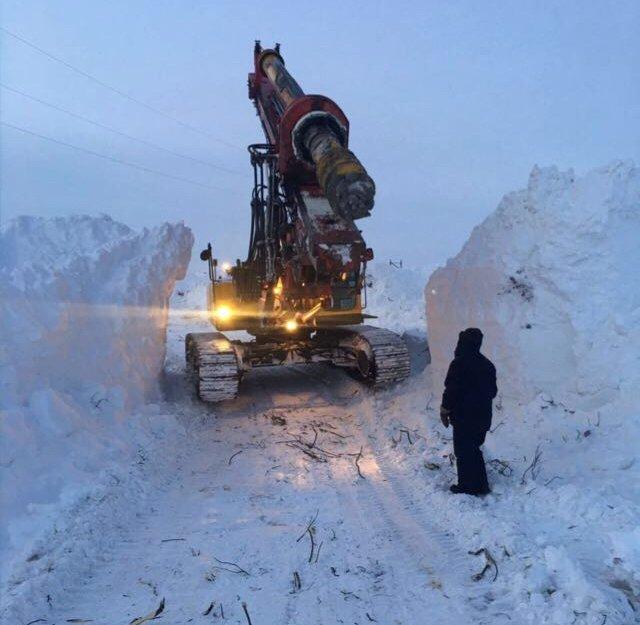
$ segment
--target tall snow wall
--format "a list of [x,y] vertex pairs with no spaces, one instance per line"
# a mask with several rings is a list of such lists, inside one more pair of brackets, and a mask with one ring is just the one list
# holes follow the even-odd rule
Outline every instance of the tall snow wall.
[[183,278],[189,262],[193,240],[192,232],[182,224],[167,224],[137,233],[108,217],[77,216],[51,219],[24,217],[12,221],[0,231],[0,450],[3,462],[0,490],[0,548],[10,543],[19,547],[46,525],[44,518],[61,499],[72,500],[82,484],[90,484],[109,461],[127,458],[139,426],[131,410],[144,401],[157,398],[164,358],[168,303],[175,281]]
[[34,392],[53,389],[74,394],[97,386],[118,394],[124,403],[135,403],[155,392],[164,357],[164,342],[169,298],[175,281],[183,277],[187,269],[193,238],[190,230],[181,224],[166,224],[139,234],[105,216],[98,218],[82,216],[56,219],[18,218],[0,232],[0,298],[1,304],[0,347],[2,354],[0,365],[0,401],[5,404],[27,401]]
[[484,352],[496,363],[502,395],[524,402],[543,392],[552,397],[570,396],[575,406],[590,410],[616,399],[637,410],[637,393],[640,377],[640,170],[629,162],[617,162],[577,177],[572,170],[563,172],[554,167],[532,169],[527,188],[505,196],[494,213],[475,229],[459,254],[433,273],[425,289],[427,321],[435,383],[439,389],[460,330],[475,325],[485,332]]

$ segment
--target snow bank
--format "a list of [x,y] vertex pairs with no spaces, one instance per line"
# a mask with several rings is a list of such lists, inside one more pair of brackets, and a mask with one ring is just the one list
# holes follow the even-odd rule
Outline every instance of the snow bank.
[[185,276],[194,237],[183,224],[168,224],[138,233],[106,216],[96,217],[81,216],[51,219],[23,217],[9,223],[0,233],[0,408],[2,412],[2,470],[0,538],[6,568],[12,555],[29,548],[30,541],[51,524],[60,502],[72,504],[84,486],[96,481],[98,472],[105,469],[111,459],[121,459],[134,452],[140,426],[130,414],[132,408],[157,397],[164,358],[168,303],[175,281]]
[[407,332],[417,332],[424,333],[426,319],[422,297],[423,286],[428,274],[427,270],[422,268],[400,267],[375,261],[367,270],[367,307],[365,312],[378,317],[370,321],[372,325],[383,327],[400,333]]
[[[640,272],[640,170],[629,163],[618,162],[580,176],[553,168],[533,169],[527,189],[506,195],[495,212],[476,228],[460,253],[432,275],[425,290],[429,342],[432,356],[431,430],[424,444],[426,469],[437,472],[425,495],[441,521],[468,542],[471,549],[488,548],[501,567],[495,595],[510,596],[511,616],[523,623],[631,623],[640,605],[638,530],[640,523],[640,468],[636,459],[640,436]],[[461,328],[479,326],[485,333],[484,352],[497,364],[499,392],[494,408],[494,421],[484,449],[494,493],[481,502],[464,497],[451,500],[445,489],[456,477],[447,459],[451,451],[450,433],[439,426],[437,415],[443,377]],[[406,397],[393,411],[407,415],[419,409],[421,397]]]
[[503,395],[529,401],[542,392],[556,398],[560,393],[582,408],[597,408],[617,397],[633,397],[640,382],[640,271],[640,170],[629,163],[618,162],[577,177],[572,170],[561,172],[556,168],[533,169],[526,189],[506,195],[495,212],[476,228],[460,253],[432,275],[426,289],[428,327],[434,369],[440,380],[450,358],[460,329],[478,325],[486,334],[486,352],[497,363]]

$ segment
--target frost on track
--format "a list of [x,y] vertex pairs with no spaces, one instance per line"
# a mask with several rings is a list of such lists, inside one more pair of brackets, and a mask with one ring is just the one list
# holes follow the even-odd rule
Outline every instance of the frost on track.
[[0,407],[2,411],[2,489],[0,542],[6,567],[16,545],[24,548],[53,517],[59,500],[73,501],[82,485],[90,483],[110,461],[130,457],[138,425],[131,422],[131,408],[158,397],[158,385],[164,359],[168,303],[175,281],[184,278],[194,237],[183,224],[167,224],[137,233],[108,217],[78,216],[52,219],[21,217],[5,226],[0,233]]

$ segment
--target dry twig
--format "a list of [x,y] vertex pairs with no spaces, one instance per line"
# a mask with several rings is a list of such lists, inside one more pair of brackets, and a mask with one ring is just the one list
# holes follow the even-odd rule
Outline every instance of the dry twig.
[[300,590],[301,588],[301,579],[299,574],[298,571],[294,571],[293,574],[293,589],[292,593],[294,593]]
[[498,576],[498,568],[497,564],[495,560],[492,556],[487,548],[482,548],[474,552],[470,551],[469,554],[476,556],[482,554],[484,554],[486,562],[484,567],[481,572],[476,574],[471,578],[475,581],[478,581],[482,579],[488,570],[489,570],[493,567],[495,570],[495,574],[492,582],[495,582]]
[[213,600],[208,607],[203,613],[203,616],[208,616],[212,611],[214,607],[215,603]]
[[242,602],[242,607],[246,617],[248,625],[252,625],[252,623],[248,610],[246,602]]
[[233,459],[240,454],[243,453],[244,450],[240,450],[231,455],[228,461],[228,465],[230,466],[232,462]]
[[163,597],[157,609],[145,616],[136,618],[131,621],[129,625],[141,625],[146,622],[156,619],[164,610],[165,606],[165,600]]
[[[214,560],[220,564],[226,566],[216,566],[212,567],[237,574],[242,574],[248,576],[251,574],[237,564],[236,563],[219,560],[218,558],[214,557]],[[226,567],[232,567],[230,568],[224,568]]]
[[[300,542],[304,536],[308,534],[310,539],[310,552],[308,560],[308,564],[312,562],[314,557],[316,547],[315,536],[315,522],[319,513],[319,508],[313,517],[308,524],[305,530],[298,538],[295,542]],[[317,557],[316,560],[317,563]]]
[[542,455],[541,446],[542,445],[538,444],[535,451],[533,459],[531,463],[524,472],[521,479],[521,485],[524,485],[526,482],[526,475],[530,472],[532,479],[536,479],[540,469],[538,465],[539,465],[540,459]]
[[512,476],[513,470],[509,462],[496,458],[495,458],[491,460],[490,459],[489,464],[494,467],[495,470],[500,474],[507,477]]
[[360,450],[355,459],[355,465],[357,469],[358,474],[360,478],[365,479],[364,475],[362,473],[359,465],[359,461],[362,457],[362,452],[363,448],[361,446]]

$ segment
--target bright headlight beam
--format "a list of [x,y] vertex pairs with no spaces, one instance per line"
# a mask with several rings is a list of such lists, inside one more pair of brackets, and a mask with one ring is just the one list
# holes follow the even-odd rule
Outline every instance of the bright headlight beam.
[[298,324],[296,320],[294,319],[288,319],[285,323],[284,325],[286,330],[290,332],[294,332],[298,328]]
[[221,306],[216,308],[214,312],[215,317],[223,321],[231,318],[232,314],[231,309],[227,306]]

